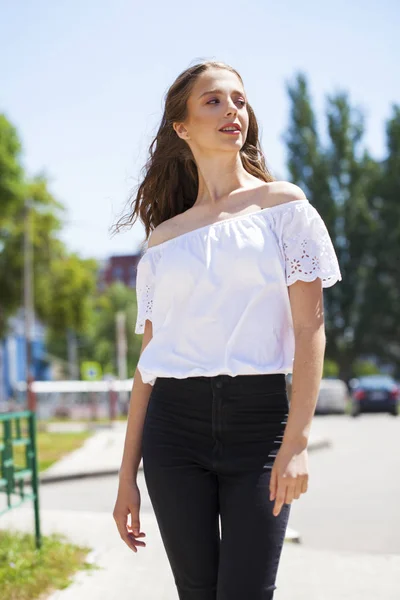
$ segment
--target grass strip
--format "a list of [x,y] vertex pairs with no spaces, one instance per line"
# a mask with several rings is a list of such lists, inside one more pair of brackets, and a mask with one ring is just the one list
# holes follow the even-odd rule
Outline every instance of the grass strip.
[[43,542],[41,550],[36,550],[33,535],[10,530],[0,530],[0,580],[1,600],[36,600],[57,590],[66,588],[72,581],[72,577],[77,571],[98,568],[86,560],[90,548],[77,546],[68,542],[62,535],[58,534],[42,537]]
[[[37,435],[38,466],[40,472],[44,471],[67,454],[81,447],[84,442],[93,434],[89,430],[82,432],[64,432],[66,433],[38,432]],[[14,447],[14,458],[16,465],[20,467],[25,464],[24,459],[24,448],[18,447]]]

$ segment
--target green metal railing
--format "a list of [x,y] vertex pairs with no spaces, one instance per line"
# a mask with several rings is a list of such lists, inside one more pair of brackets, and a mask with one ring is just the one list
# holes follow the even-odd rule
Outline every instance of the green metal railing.
[[[34,506],[36,548],[41,548],[41,539],[39,505],[37,456],[36,445],[36,417],[34,412],[30,411],[0,414],[0,494],[5,493],[7,498],[7,508],[2,510],[0,505],[0,516],[27,501],[32,499]],[[17,457],[15,450],[21,446],[25,452],[19,452]],[[30,489],[25,489],[30,480]]]

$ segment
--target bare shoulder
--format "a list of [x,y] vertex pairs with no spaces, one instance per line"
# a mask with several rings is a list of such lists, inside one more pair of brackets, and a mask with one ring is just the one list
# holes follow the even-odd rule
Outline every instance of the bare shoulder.
[[164,242],[173,237],[178,228],[179,221],[178,218],[181,215],[177,215],[159,224],[151,233],[148,239],[148,248],[155,246]]
[[267,189],[265,200],[266,206],[273,206],[286,203],[297,200],[302,200],[307,199],[305,194],[300,187],[290,182],[284,181],[276,181],[270,183]]

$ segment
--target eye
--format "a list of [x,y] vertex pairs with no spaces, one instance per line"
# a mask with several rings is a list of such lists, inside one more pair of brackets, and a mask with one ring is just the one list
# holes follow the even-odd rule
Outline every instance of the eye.
[[[242,107],[246,105],[246,101],[239,99],[235,102],[237,102],[241,103]],[[211,104],[215,102],[219,102],[219,99],[213,99],[209,101],[208,100],[207,104]]]

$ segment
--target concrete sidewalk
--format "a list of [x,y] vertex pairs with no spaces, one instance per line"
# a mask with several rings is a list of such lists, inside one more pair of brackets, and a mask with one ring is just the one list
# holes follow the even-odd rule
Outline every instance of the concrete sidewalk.
[[[81,448],[67,455],[40,475],[40,480],[43,484],[85,477],[118,474],[122,458],[126,427],[126,422],[117,421],[108,427],[103,427],[96,431],[84,444]],[[311,451],[330,446],[330,440],[318,434],[317,425],[315,425],[316,433],[312,432],[308,448]],[[79,424],[51,424],[48,430],[55,431],[65,430],[69,427],[79,428]],[[79,430],[83,430],[81,425]]]
[[[99,566],[99,570],[79,572],[70,587],[52,594],[48,600],[131,600],[136,597],[142,600],[177,600],[177,593],[153,513],[145,512],[141,515],[141,528],[146,534],[146,548],[140,548],[136,555],[120,539],[111,514],[70,511],[42,511],[42,530],[45,535],[55,532],[64,534],[73,542],[92,547],[89,560]],[[295,544],[284,544],[277,580],[277,589],[275,596],[277,600],[356,600],[398,600],[399,590],[400,556],[361,554],[342,552],[321,551]],[[0,527],[33,532],[33,510],[22,507],[4,515],[0,520]]]

